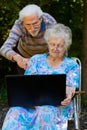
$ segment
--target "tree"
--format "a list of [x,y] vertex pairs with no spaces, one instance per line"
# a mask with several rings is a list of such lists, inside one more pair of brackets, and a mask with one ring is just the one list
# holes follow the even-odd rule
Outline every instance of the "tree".
[[87,100],[87,93],[86,95],[87,91],[87,0],[84,0],[84,8],[83,21],[83,41],[82,54],[82,87],[84,91],[85,89],[85,93],[86,92],[83,96],[84,99]]

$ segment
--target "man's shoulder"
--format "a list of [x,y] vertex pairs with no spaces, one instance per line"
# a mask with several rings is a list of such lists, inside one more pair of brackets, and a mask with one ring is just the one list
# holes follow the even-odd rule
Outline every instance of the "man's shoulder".
[[46,12],[44,12],[42,16],[47,17],[52,17],[54,16],[50,16],[52,15]]
[[15,19],[15,24],[17,24],[21,25],[22,23],[21,19],[17,19],[16,21]]
[[52,16],[48,13],[44,12],[42,16],[42,18],[43,18],[45,22],[55,22],[56,23],[57,22],[53,16]]
[[13,26],[13,30],[16,30],[20,32],[21,33],[25,32],[25,30],[23,26],[22,21],[21,19],[17,19],[17,21],[16,19]]

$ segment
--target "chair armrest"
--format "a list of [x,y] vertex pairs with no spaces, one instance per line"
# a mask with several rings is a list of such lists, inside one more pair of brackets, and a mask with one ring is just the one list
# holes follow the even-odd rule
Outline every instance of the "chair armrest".
[[84,91],[76,91],[75,93],[76,95],[80,94],[84,94],[86,92]]
[[76,91],[75,94],[72,99],[77,96],[85,93],[85,91],[81,91],[83,90],[79,91]]

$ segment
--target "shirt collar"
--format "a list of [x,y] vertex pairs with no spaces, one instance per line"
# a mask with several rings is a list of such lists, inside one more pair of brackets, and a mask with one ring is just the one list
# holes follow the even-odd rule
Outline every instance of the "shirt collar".
[[46,28],[45,22],[44,21],[42,17],[42,19],[40,31],[41,32],[45,30]]

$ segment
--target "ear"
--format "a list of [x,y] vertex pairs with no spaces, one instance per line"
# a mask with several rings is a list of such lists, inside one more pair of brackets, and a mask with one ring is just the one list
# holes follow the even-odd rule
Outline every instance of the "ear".
[[42,23],[42,15],[39,19]]

